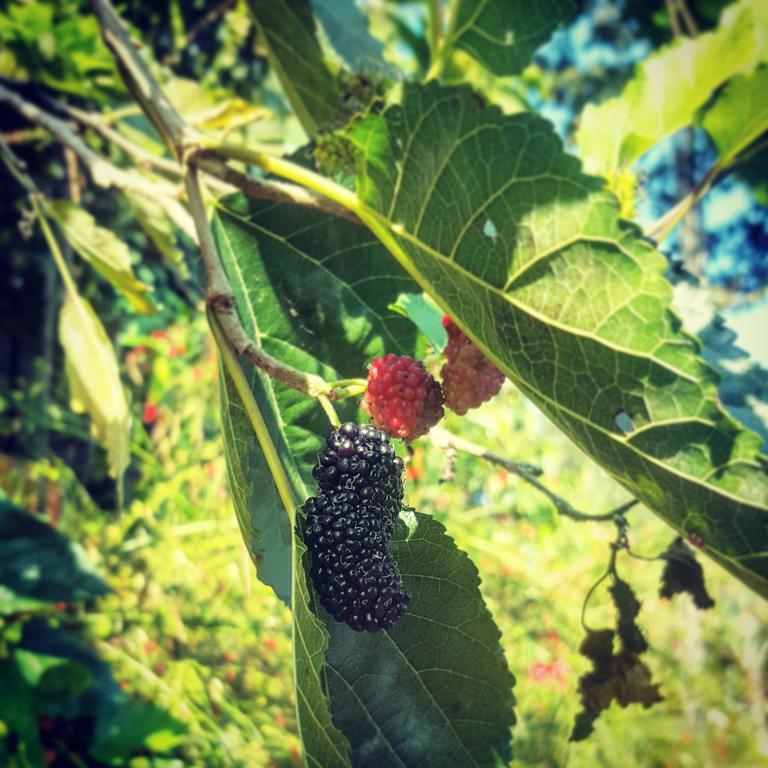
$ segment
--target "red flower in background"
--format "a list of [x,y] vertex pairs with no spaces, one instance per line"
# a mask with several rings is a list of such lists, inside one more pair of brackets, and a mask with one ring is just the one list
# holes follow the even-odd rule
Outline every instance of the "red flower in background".
[[153,423],[156,418],[157,414],[157,405],[151,402],[146,402],[143,413],[143,421],[145,424],[149,424]]

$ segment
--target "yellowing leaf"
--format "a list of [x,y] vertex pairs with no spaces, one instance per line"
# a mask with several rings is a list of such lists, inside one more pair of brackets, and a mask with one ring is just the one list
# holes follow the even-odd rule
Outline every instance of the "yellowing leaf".
[[88,302],[78,295],[69,293],[61,310],[59,320],[59,338],[66,355],[66,368],[73,410],[90,414],[93,434],[107,449],[110,475],[119,480],[129,461],[130,414],[119,374],[117,362],[114,351],[101,322]]
[[152,290],[150,286],[137,280],[132,270],[130,252],[127,246],[108,229],[98,226],[92,216],[82,208],[66,200],[50,202],[46,207],[47,212],[54,218],[72,248],[128,299],[134,311],[144,314],[154,313],[154,305],[147,295]]

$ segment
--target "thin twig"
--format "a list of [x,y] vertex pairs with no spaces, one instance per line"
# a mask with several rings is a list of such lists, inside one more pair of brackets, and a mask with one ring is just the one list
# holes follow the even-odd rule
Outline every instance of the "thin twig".
[[[359,220],[350,212],[325,198],[297,185],[275,181],[255,179],[230,167],[209,153],[201,151],[187,156],[187,162],[193,162],[212,179],[206,181],[207,186],[215,188],[218,192],[229,193],[239,189],[252,197],[318,209],[326,213],[342,217],[359,224]],[[56,108],[71,115],[79,123],[93,129],[112,144],[118,147],[144,167],[153,168],[179,179],[182,175],[182,168],[177,162],[158,156],[143,149],[115,130],[103,116],[86,112],[70,106],[56,102]]]
[[44,128],[58,141],[72,150],[86,167],[92,179],[98,186],[135,192],[151,199],[158,200],[176,225],[194,240],[194,228],[192,222],[180,202],[176,199],[177,191],[175,186],[157,179],[148,180],[139,174],[124,170],[112,164],[88,146],[66,121],[60,119],[43,110],[0,84],[0,103],[6,103],[31,122]]
[[202,151],[188,159],[207,174],[221,180],[246,193],[250,197],[316,209],[332,215],[344,218],[354,223],[361,224],[360,220],[350,211],[320,195],[295,184],[271,180],[258,180],[236,170],[215,157],[207,151]]
[[484,447],[456,435],[440,427],[434,427],[429,431],[429,436],[433,443],[442,449],[454,449],[482,459],[524,478],[534,478],[542,474],[542,469],[535,465],[511,460],[491,452]]
[[444,449],[454,449],[482,459],[502,468],[516,475],[548,497],[555,507],[558,513],[579,522],[589,521],[598,522],[611,520],[622,514],[639,502],[633,499],[606,513],[598,514],[591,514],[578,511],[566,500],[553,492],[536,478],[543,473],[540,467],[529,464],[510,460],[493,453],[481,446],[459,437],[439,427],[435,427],[430,432],[430,436],[434,444]]
[[183,158],[185,147],[192,137],[192,132],[181,116],[169,101],[143,61],[137,54],[122,21],[115,11],[109,0],[92,0],[92,5],[99,22],[105,43],[112,53],[120,69],[123,79],[134,98],[179,161]]
[[57,103],[58,106],[81,124],[91,128],[112,144],[118,147],[141,166],[155,169],[178,178],[182,173],[180,165],[174,161],[154,154],[140,147],[121,134],[99,115],[94,114],[66,105]]
[[699,28],[687,4],[686,0],[677,0],[679,12],[682,17],[688,33],[692,38],[699,34]]
[[665,0],[666,9],[672,31],[675,37],[679,37],[682,33],[682,29],[678,18],[674,0]]
[[708,192],[718,179],[723,170],[720,163],[715,163],[697,185],[677,203],[649,226],[645,231],[645,235],[659,242],[665,238],[696,203]]
[[1,134],[0,137],[0,158],[4,163],[9,171],[25,190],[29,195],[39,195],[40,191],[36,184],[26,171],[26,165],[10,148]]

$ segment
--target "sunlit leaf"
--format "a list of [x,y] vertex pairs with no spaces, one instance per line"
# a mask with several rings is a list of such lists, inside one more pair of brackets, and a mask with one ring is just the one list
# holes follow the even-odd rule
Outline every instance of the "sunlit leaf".
[[220,131],[227,133],[258,121],[271,118],[274,114],[264,106],[252,104],[223,89],[212,89],[188,78],[174,77],[165,81],[165,86],[173,95],[174,105],[187,122],[205,131]]
[[148,295],[151,291],[151,287],[137,280],[132,269],[130,252],[126,244],[111,231],[98,225],[90,214],[79,206],[66,200],[58,200],[47,203],[47,210],[59,225],[67,240],[76,252],[92,266],[128,299],[134,311],[147,315],[154,311],[154,306]]
[[729,165],[734,158],[768,130],[768,66],[751,74],[734,77],[727,85],[715,103],[707,112],[703,120],[703,125],[714,141],[718,154],[718,163],[723,167]]
[[442,322],[443,314],[431,299],[424,293],[402,293],[398,297],[396,302],[390,307],[394,310],[401,312],[410,319],[438,352],[442,352],[447,344],[447,334]]
[[[364,216],[404,267],[462,327],[486,354],[563,432],[629,490],[677,530],[701,534],[709,554],[759,592],[768,596],[768,478],[758,436],[737,424],[719,407],[715,374],[699,359],[697,342],[682,332],[669,308],[673,290],[662,275],[667,263],[633,227],[619,220],[616,199],[602,190],[601,180],[582,175],[576,160],[565,154],[549,123],[531,114],[505,116],[496,108],[482,107],[469,89],[432,86],[405,86],[402,102],[353,124],[348,134],[359,149],[358,192],[376,213]],[[493,222],[496,237],[487,235],[487,221]]]
[[754,68],[766,55],[765,41],[768,34],[768,13],[762,0],[741,0],[725,10],[717,30],[692,38],[681,38],[654,53],[642,62],[620,96],[598,105],[588,105],[582,114],[576,138],[580,156],[587,172],[608,174],[632,163],[658,141],[693,123],[697,112],[707,101],[715,89],[736,73]]
[[123,388],[120,379],[117,360],[114,351],[101,322],[88,302],[80,296],[68,294],[59,316],[59,337],[66,355],[66,369],[73,409],[90,414],[93,434],[106,448],[110,475],[120,479],[129,462],[130,455],[129,446],[131,418]]

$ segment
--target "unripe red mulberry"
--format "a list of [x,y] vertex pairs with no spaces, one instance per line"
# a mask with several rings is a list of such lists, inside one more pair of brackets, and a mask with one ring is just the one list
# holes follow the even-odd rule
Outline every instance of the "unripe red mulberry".
[[447,359],[441,370],[441,374],[445,405],[458,414],[463,415],[470,409],[478,407],[500,391],[505,376],[500,370],[484,357],[482,353],[447,315],[442,319],[448,335],[448,341],[445,352]]
[[412,440],[427,433],[443,415],[443,394],[439,383],[427,372],[422,363],[408,356],[398,356],[390,353],[381,358],[375,358],[369,370],[367,389],[361,405],[369,415],[373,424],[390,435],[408,440]]

